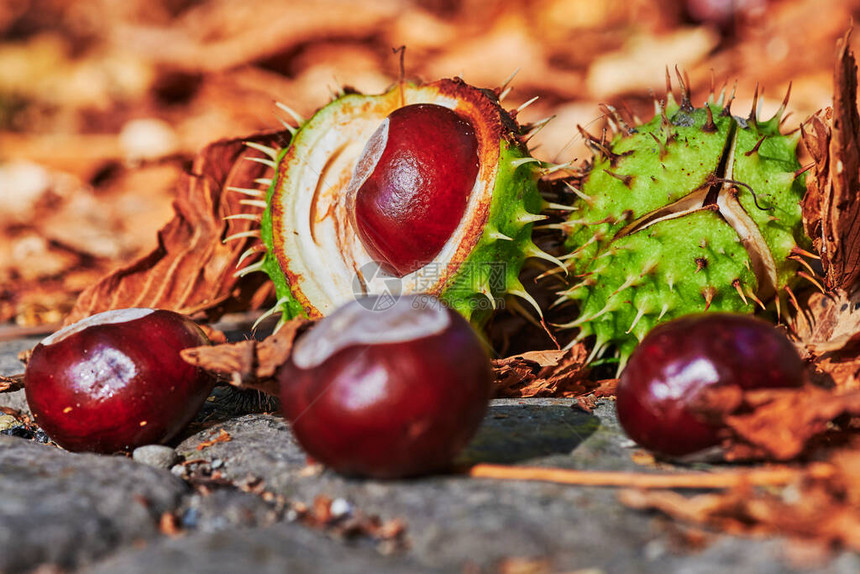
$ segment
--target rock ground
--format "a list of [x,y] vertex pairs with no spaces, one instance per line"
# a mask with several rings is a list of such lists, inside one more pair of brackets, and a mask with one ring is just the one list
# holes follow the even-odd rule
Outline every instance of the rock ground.
[[[280,416],[242,411],[258,402],[220,389],[185,435],[173,445],[182,462],[168,470],[146,465],[127,457],[67,453],[32,436],[0,436],[0,573],[28,572],[47,565],[61,572],[113,573],[158,572],[208,573],[223,572],[523,572],[682,573],[686,574],[815,572],[840,574],[860,571],[860,556],[845,552],[824,563],[805,568],[792,565],[785,556],[789,543],[781,539],[757,540],[708,534],[702,549],[685,544],[684,529],[659,517],[628,509],[618,502],[616,489],[471,479],[456,474],[390,482],[344,478],[309,463]],[[610,401],[599,405],[593,414],[583,413],[566,400],[494,400],[480,432],[459,461],[539,465],[589,469],[647,471],[632,460],[633,451],[618,427]],[[0,375],[22,372],[16,353],[33,345],[33,339],[0,343]],[[0,394],[0,405],[27,410],[22,391]]]

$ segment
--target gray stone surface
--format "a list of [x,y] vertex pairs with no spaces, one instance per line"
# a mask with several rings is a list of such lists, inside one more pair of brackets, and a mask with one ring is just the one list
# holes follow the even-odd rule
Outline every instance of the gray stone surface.
[[[618,503],[614,489],[472,479],[455,474],[389,482],[345,478],[309,464],[280,416],[247,412],[274,408],[256,396],[218,389],[196,420],[175,446],[184,461],[167,470],[142,465],[129,458],[71,454],[27,439],[0,436],[0,573],[28,572],[40,565],[53,564],[70,573],[159,572],[496,572],[525,560],[531,572],[676,573],[680,574],[813,572],[839,574],[860,571],[859,555],[845,552],[826,564],[805,570],[793,567],[785,561],[786,540],[757,540],[709,534],[705,548],[695,550],[681,544],[680,526],[661,517],[631,510]],[[462,455],[459,463],[489,462],[610,470],[646,471],[632,460],[630,444],[619,430],[611,401],[602,403],[592,415],[573,408],[571,400],[495,400],[476,438]],[[346,517],[377,516],[383,521],[403,521],[406,544],[387,544],[364,532],[349,537],[329,525],[308,525],[296,511],[304,505],[310,508],[320,496],[333,500]],[[0,342],[0,374],[17,374],[24,369],[14,356],[37,341]],[[26,410],[21,392],[0,394],[0,404]],[[231,440],[210,443],[223,429]]]
[[284,516],[283,509],[265,501],[259,496],[230,488],[220,488],[206,494],[196,493],[187,497],[179,511],[182,527],[190,531],[205,533],[213,533],[240,527],[248,528],[270,526],[282,520]]
[[[678,553],[677,546],[654,517],[626,509],[617,502],[615,489],[572,487],[552,484],[479,480],[454,475],[385,482],[343,478],[333,473],[307,467],[306,458],[279,416],[248,415],[220,423],[184,441],[177,449],[180,454],[205,461],[219,461],[219,472],[228,479],[243,481],[250,476],[262,478],[268,490],[310,505],[317,496],[345,499],[362,512],[406,521],[411,548],[408,554],[424,566],[456,573],[470,566],[493,572],[507,561],[519,559],[543,561],[551,572],[593,568],[600,572],[724,572],[727,564],[736,572],[777,573],[793,571],[780,557],[783,549],[782,541],[763,542],[723,536],[701,553]],[[571,400],[495,400],[481,430],[461,460],[469,462],[505,462],[595,469],[644,471],[631,460],[627,439],[618,430],[611,403],[602,404],[592,416],[573,409]],[[198,450],[198,446],[216,436],[223,428],[233,439]],[[209,472],[208,462],[188,466],[189,472]],[[820,571],[849,572],[832,564]]]
[[[0,342],[0,375],[7,376],[17,375],[23,373],[25,366],[17,358],[18,353],[34,347],[40,339],[29,338]],[[23,389],[9,393],[0,393],[0,407],[8,407],[28,414],[29,410]]]
[[0,375],[8,376],[18,374],[24,372],[24,365],[18,358],[18,353],[33,348],[42,339],[36,338],[24,338],[8,341],[4,341],[0,342]]
[[51,446],[41,445],[23,439],[0,436],[0,572],[24,571],[41,563],[50,563],[69,568],[112,552],[118,547],[159,536],[158,523],[161,514],[177,507],[188,488],[186,484],[168,473],[137,464],[123,457],[72,454]]
[[303,573],[356,574],[423,573],[432,571],[403,556],[384,556],[367,547],[337,542],[297,524],[281,523],[273,526],[255,529],[242,529],[224,530],[213,533],[200,533],[177,539],[162,541],[143,549],[122,552],[91,569],[82,570],[90,574],[172,574],[238,574],[242,573],[265,574],[296,574]]

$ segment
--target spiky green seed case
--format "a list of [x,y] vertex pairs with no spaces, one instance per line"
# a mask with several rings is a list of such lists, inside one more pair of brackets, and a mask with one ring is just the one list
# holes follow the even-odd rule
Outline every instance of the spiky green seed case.
[[671,95],[651,121],[631,128],[623,123],[611,142],[593,142],[598,152],[581,188],[577,208],[563,226],[568,233],[566,244],[571,283],[561,298],[579,302],[579,317],[567,326],[580,328],[580,337],[595,336],[595,355],[611,345],[619,351],[622,365],[640,339],[657,323],[698,311],[752,312],[757,304],[789,290],[799,264],[791,257],[798,243],[805,244],[799,204],[805,187],[797,175],[800,166],[796,155],[797,135],[781,135],[779,126],[784,107],[768,122],[757,121],[754,110],[748,119],[738,118],[712,98],[701,108],[693,108],[686,94],[679,105]]
[[534,222],[544,218],[540,214],[542,201],[537,189],[538,172],[535,168],[536,163],[525,161],[528,157],[518,146],[502,145],[494,195],[486,225],[475,248],[457,274],[453,276],[441,295],[441,300],[468,318],[481,322],[507,295],[520,297],[537,306],[520,281],[519,274],[526,258],[547,256],[532,242],[532,228]]

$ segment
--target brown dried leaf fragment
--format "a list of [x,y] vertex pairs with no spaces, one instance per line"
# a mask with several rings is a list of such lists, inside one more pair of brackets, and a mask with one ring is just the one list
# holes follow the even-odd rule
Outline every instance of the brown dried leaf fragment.
[[241,278],[235,276],[236,266],[245,250],[260,244],[258,237],[250,237],[224,242],[231,235],[254,230],[253,222],[242,219],[225,220],[227,216],[243,213],[261,214],[262,208],[242,203],[248,198],[241,193],[231,192],[229,188],[256,188],[255,179],[272,177],[272,169],[248,158],[260,157],[260,152],[246,147],[246,140],[277,147],[289,138],[284,131],[242,139],[226,140],[209,145],[195,158],[191,171],[180,180],[174,205],[175,217],[158,233],[158,247],[146,256],[111,273],[81,294],[65,323],[70,323],[92,314],[110,309],[128,307],[152,307],[172,310],[189,315],[202,314],[212,320],[231,307],[244,310],[261,306],[270,295],[271,287],[261,274],[251,274]]
[[600,398],[615,397],[616,393],[616,389],[619,379],[607,379],[595,381],[593,387],[588,386],[587,394],[576,397],[576,406],[580,409],[590,414],[596,407]]
[[832,421],[843,415],[860,416],[860,391],[841,392],[833,389],[825,389],[811,385],[798,389],[774,389],[743,391],[735,386],[728,385],[699,393],[697,409],[706,417],[721,421],[727,428],[728,435],[722,444],[725,450],[724,457],[729,461],[759,459],[786,461],[796,458],[805,451],[813,439],[832,428]]
[[182,358],[187,362],[221,376],[229,377],[234,384],[242,384],[246,379],[251,381],[254,377],[254,368],[256,347],[260,343],[256,340],[252,339],[239,342],[190,348],[180,351]]
[[831,137],[830,126],[832,122],[833,112],[832,108],[828,108],[815,114],[806,120],[801,126],[803,144],[813,160],[813,166],[807,177],[806,184],[807,189],[801,204],[804,229],[807,235],[813,240],[813,244],[817,252],[821,253],[823,249],[822,240],[822,215],[825,196],[831,190],[829,152]]
[[311,325],[312,321],[305,319],[294,319],[284,325],[275,333],[260,341],[252,339],[239,342],[191,348],[180,351],[184,360],[222,377],[228,378],[233,386],[258,390],[271,395],[279,395],[278,381],[274,378],[279,367],[289,359],[295,339]]
[[860,333],[860,292],[850,296],[842,290],[825,294],[814,292],[803,300],[804,314],[799,314],[794,318],[793,331],[800,341],[802,350],[813,356],[819,356],[825,353],[851,350],[851,343]]
[[802,354],[812,361],[809,370],[810,380],[818,385],[843,391],[860,389],[860,291],[850,296],[842,290],[826,294],[816,292],[809,294],[801,301],[804,312],[794,317],[792,330],[798,339],[797,345]]
[[180,518],[170,512],[163,512],[159,521],[159,530],[161,534],[173,538],[181,536],[183,532],[183,530]]
[[493,361],[493,366],[495,377],[496,396],[517,398],[534,397],[572,397],[591,393],[598,385],[594,382],[588,379],[589,370],[586,364],[588,351],[585,345],[578,344],[566,350],[554,350],[532,351]]
[[298,521],[311,528],[325,531],[332,535],[343,538],[367,538],[385,544],[379,549],[388,552],[408,547],[407,532],[407,524],[403,519],[395,518],[384,520],[376,515],[367,515],[342,499],[335,500],[320,494],[313,501],[311,506],[298,502],[292,503],[292,510],[296,513]]
[[389,27],[404,7],[392,2],[343,3],[336,0],[322,0],[311,7],[303,3],[261,2],[243,6],[230,3],[206,2],[192,6],[172,20],[169,27],[155,26],[137,21],[120,23],[119,30],[112,30],[111,39],[126,49],[135,50],[147,59],[172,69],[180,69],[187,72],[216,72],[240,68],[255,61],[289,53],[316,40],[328,38],[361,39],[370,37]]
[[826,115],[820,114],[809,120],[804,127],[804,141],[815,162],[815,169],[808,185],[809,192],[804,200],[803,210],[806,229],[821,256],[825,275],[825,285],[829,290],[840,289],[851,292],[860,277],[860,115],[857,108],[857,65],[849,44],[850,30],[840,41],[834,77],[834,94],[830,133],[827,133]]
[[199,451],[219,443],[228,442],[232,441],[232,437],[227,431],[222,428],[219,432],[217,436],[209,440],[199,443],[196,448]]
[[0,393],[5,392],[13,392],[23,388],[23,375],[19,375],[10,377],[0,375]]
[[828,353],[815,361],[810,370],[810,380],[817,384],[837,389],[843,392],[849,391],[860,390],[860,358],[857,354],[845,355],[838,353]]
[[837,452],[826,462],[812,464],[805,468],[784,492],[771,489],[757,489],[748,484],[741,484],[726,492],[704,494],[688,497],[671,491],[626,490],[619,497],[624,504],[637,509],[657,510],[677,520],[708,527],[732,534],[763,535],[777,535],[818,542],[830,548],[860,549],[860,472],[860,453],[856,450],[843,450]]

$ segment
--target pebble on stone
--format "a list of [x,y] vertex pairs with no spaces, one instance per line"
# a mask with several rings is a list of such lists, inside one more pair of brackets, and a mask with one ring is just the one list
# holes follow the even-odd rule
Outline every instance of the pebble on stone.
[[156,468],[165,469],[169,469],[178,461],[179,457],[175,450],[170,447],[162,445],[153,444],[151,445],[144,445],[133,450],[132,457],[134,461]]
[[0,431],[6,430],[18,425],[19,424],[18,420],[14,417],[10,415],[4,414],[0,414]]

